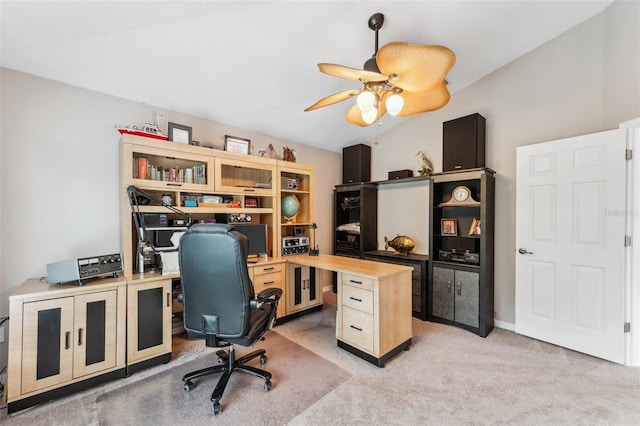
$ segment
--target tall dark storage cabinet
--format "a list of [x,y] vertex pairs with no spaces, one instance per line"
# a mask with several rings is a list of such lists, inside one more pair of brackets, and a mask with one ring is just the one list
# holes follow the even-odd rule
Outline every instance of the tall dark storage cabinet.
[[335,187],[334,196],[335,202],[334,207],[335,211],[334,222],[334,254],[353,257],[362,257],[363,252],[377,249],[377,188],[376,184],[362,183],[364,184],[340,185]]
[[485,118],[479,114],[475,113],[467,116],[444,122],[443,125],[443,171],[450,171],[485,167],[485,144],[486,122]]
[[369,182],[371,174],[371,147],[363,144],[358,144],[352,146],[343,148],[343,184]]
[[432,305],[429,311],[429,320],[458,326],[473,332],[485,338],[493,328],[494,302],[494,234],[495,172],[486,168],[433,174],[431,178],[430,199],[431,209],[430,228],[429,295],[428,299]]

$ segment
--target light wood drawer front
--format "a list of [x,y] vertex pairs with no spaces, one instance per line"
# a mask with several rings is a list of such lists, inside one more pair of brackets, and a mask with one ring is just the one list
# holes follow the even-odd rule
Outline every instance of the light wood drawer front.
[[280,263],[274,263],[276,264],[271,264],[258,266],[254,266],[253,268],[254,276],[260,275],[263,274],[267,274],[276,272],[280,272],[282,269],[282,264]]
[[373,316],[347,307],[343,307],[342,312],[342,336],[344,340],[352,344],[369,352],[373,352],[373,343],[374,339],[373,332]]
[[370,278],[360,276],[346,273],[342,273],[342,283],[345,285],[350,285],[361,288],[367,290],[373,290],[373,284],[374,280]]
[[342,303],[343,305],[360,311],[369,314],[373,314],[373,292],[349,285],[344,285],[342,288]]
[[282,273],[278,272],[273,273],[254,276],[253,284],[255,292],[258,293],[266,288],[278,288],[282,289]]

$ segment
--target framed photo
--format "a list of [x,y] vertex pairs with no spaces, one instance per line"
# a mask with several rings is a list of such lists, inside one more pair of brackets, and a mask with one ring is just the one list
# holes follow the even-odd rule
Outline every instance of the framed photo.
[[192,144],[192,128],[190,127],[170,122],[168,124],[168,137],[170,141],[187,144]]
[[251,143],[250,139],[239,138],[233,136],[225,135],[225,141],[224,150],[228,152],[232,152],[244,154],[248,155],[250,152],[250,143]]
[[479,219],[474,218],[472,222],[472,224],[469,231],[469,236],[477,236],[481,235],[481,220]]
[[298,237],[302,236],[303,235],[302,228],[300,227],[294,227],[293,230],[293,236]]
[[445,218],[441,219],[441,235],[457,235],[457,220],[455,219],[454,219]]
[[259,207],[259,200],[258,198],[250,197],[245,197],[245,207],[248,208],[255,208]]

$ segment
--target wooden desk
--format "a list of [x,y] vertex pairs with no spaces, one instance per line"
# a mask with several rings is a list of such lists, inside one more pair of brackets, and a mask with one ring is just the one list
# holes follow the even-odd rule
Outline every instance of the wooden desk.
[[321,254],[317,256],[302,255],[287,257],[287,263],[308,266],[334,271],[338,273],[338,294],[337,301],[336,334],[338,346],[380,367],[384,367],[386,361],[401,351],[410,349],[412,335],[412,288],[412,267],[332,255]]

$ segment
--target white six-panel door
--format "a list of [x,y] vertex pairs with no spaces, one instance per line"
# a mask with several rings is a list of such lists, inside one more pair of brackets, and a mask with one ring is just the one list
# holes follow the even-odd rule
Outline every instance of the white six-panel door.
[[516,332],[525,335],[615,362],[625,363],[624,315],[625,303],[625,169],[626,129],[620,129],[601,133],[520,147],[517,151],[516,200]]

